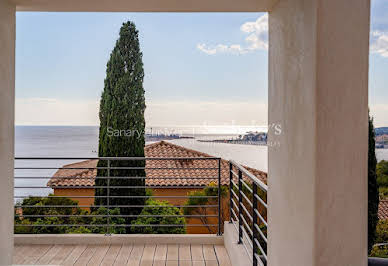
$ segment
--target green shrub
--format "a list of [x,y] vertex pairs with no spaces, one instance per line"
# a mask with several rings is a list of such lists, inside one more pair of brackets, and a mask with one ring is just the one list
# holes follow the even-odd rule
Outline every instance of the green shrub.
[[388,220],[379,220],[379,221],[376,227],[376,238],[375,242],[378,243],[388,243]]
[[175,215],[181,215],[180,209],[171,205],[165,201],[159,201],[151,198],[146,201],[146,205],[151,207],[144,207],[140,215],[157,215],[174,216],[172,217],[138,217],[136,220],[132,221],[132,225],[180,225],[175,227],[164,226],[160,227],[156,226],[131,226],[131,233],[150,234],[182,234],[186,233],[185,221],[184,217],[178,217]]
[[384,199],[388,197],[388,186],[382,186],[380,187],[379,188],[379,195],[380,199]]
[[[92,211],[91,213],[78,207],[77,202],[67,198],[30,197],[23,200],[21,207],[22,214],[15,214],[15,226],[14,230],[15,234],[52,234],[75,233],[125,233],[125,227],[114,226],[107,228],[106,226],[102,227],[92,226],[81,226],[84,225],[103,225],[107,224],[107,217],[94,217],[91,215],[105,215],[108,213],[106,208],[99,208]],[[125,224],[125,219],[121,217],[116,216],[121,214],[119,208],[109,210],[111,216],[110,220],[110,224],[114,225],[119,224]],[[28,206],[51,206],[53,205],[59,206],[64,205],[73,206],[75,207],[25,207]],[[76,215],[69,217],[64,217],[61,215]],[[51,215],[47,217],[43,217],[42,215]],[[33,217],[29,217],[26,215],[34,215]],[[67,225],[77,225],[75,226],[65,226]],[[46,226],[48,225],[56,225],[54,226]],[[49,196],[53,196],[51,193]]]
[[370,256],[373,257],[388,258],[388,246],[374,246],[371,251]]

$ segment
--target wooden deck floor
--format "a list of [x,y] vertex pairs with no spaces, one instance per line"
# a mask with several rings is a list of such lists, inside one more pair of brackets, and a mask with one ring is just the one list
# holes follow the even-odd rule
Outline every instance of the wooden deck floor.
[[218,245],[201,245],[179,244],[130,244],[126,245],[15,245],[14,260],[15,265],[110,265],[125,266],[123,265],[161,266],[231,266],[229,258],[224,246]]

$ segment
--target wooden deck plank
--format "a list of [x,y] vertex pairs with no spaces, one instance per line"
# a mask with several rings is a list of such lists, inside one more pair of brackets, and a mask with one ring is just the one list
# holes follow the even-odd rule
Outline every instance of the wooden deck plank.
[[213,245],[203,245],[203,250],[204,260],[207,261],[213,261],[217,260],[215,252],[214,247]]
[[209,261],[205,261],[206,266],[219,266],[218,262],[215,260],[211,260]]
[[193,261],[203,261],[204,259],[203,253],[203,249],[202,245],[191,245],[191,256]]
[[28,253],[27,251],[24,256],[25,256],[25,261],[24,259],[23,264],[36,264],[38,260],[48,252],[53,246],[54,245],[44,245],[39,244],[37,245],[31,245],[31,250],[30,248]]
[[166,266],[178,266],[179,264],[177,260],[172,260],[170,261],[166,261]]
[[74,264],[85,250],[87,247],[87,245],[77,245],[71,252],[65,260],[64,259],[63,265],[67,266],[74,265]]
[[220,266],[231,266],[230,260],[227,252],[224,246],[218,245],[216,245],[214,246],[218,262]]
[[97,248],[97,246],[95,245],[88,245],[87,247],[75,262],[74,265],[77,266],[84,266],[88,264],[91,258],[95,252]]
[[190,260],[180,260],[179,262],[179,266],[192,266],[192,261]]
[[192,261],[191,260],[191,254],[190,245],[188,244],[180,244],[179,247],[179,261],[188,260]]
[[100,265],[110,246],[108,245],[98,245],[96,250],[92,257],[91,258],[87,265],[93,266],[98,265]]
[[111,245],[105,256],[102,261],[100,265],[103,266],[109,266],[113,265],[119,253],[122,246],[123,245]]
[[156,248],[154,257],[154,261],[165,261],[167,258],[167,245],[165,244],[158,244]]
[[154,244],[146,244],[144,249],[140,265],[143,266],[152,266],[154,258],[155,251],[156,249],[156,245]]
[[144,248],[144,244],[135,244],[133,247],[132,251],[128,260],[127,266],[139,266],[140,264],[141,259],[143,254]]
[[123,244],[121,248],[117,257],[116,258],[114,265],[117,266],[119,266],[126,265],[130,256],[133,246],[132,244]]
[[27,245],[15,245],[13,257],[13,264],[22,264],[25,259],[24,254],[30,247]]
[[167,261],[178,261],[179,259],[179,251],[178,253],[179,246],[176,244],[168,244],[167,249]]
[[55,245],[49,249],[46,253],[45,255],[44,255],[38,260],[36,264],[41,265],[49,264],[49,263],[57,254],[61,249],[64,246],[62,245]]
[[205,261],[192,261],[192,266],[205,266]]
[[58,265],[62,264],[62,263],[69,255],[74,248],[76,246],[72,245],[64,245],[58,252],[51,260],[49,263],[49,264],[54,265]]
[[154,260],[153,266],[165,266],[166,265],[166,261],[164,260],[160,261],[162,260]]

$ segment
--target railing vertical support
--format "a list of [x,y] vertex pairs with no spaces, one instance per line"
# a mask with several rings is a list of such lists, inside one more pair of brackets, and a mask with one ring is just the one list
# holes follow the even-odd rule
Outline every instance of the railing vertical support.
[[232,197],[233,183],[232,184],[233,176],[233,166],[231,162],[229,162],[229,198],[230,214],[230,218],[229,223],[233,223],[233,219],[232,215],[233,205]]
[[221,160],[219,157],[218,162],[218,235],[221,235],[221,219],[222,215],[221,200]]
[[238,244],[242,244],[243,231],[242,230],[243,223],[242,218],[242,180],[242,174],[241,170],[239,170],[238,175],[238,188],[239,186],[238,193],[239,200],[238,211],[238,226],[239,235]]
[[253,236],[252,234],[253,258],[253,266],[257,266],[258,265],[258,261],[256,255],[256,254],[258,247],[256,240],[255,242],[256,238],[258,241],[258,231],[256,227],[257,223],[257,204],[258,202],[256,197],[257,193],[257,185],[254,181],[253,184],[253,194],[252,192],[253,200],[252,217],[253,219],[252,224],[252,228]]
[[108,158],[107,163],[107,178],[108,176],[107,183],[107,224],[106,235],[110,235],[111,234],[110,231],[110,161]]

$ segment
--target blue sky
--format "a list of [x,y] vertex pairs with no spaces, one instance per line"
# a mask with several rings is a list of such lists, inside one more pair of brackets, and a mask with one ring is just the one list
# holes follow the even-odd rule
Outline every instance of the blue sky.
[[[267,16],[262,13],[132,13],[17,13],[16,69],[16,124],[64,125],[98,125],[98,104],[103,86],[106,63],[113,48],[121,25],[124,21],[131,20],[135,22],[139,31],[141,47],[144,60],[146,100],[147,105],[146,118],[148,125],[225,125],[229,124],[250,125],[265,125],[267,121]],[[374,32],[372,40],[370,62],[370,105],[378,124],[388,124],[388,74],[388,1],[374,0],[372,6],[372,25],[370,30]]]

